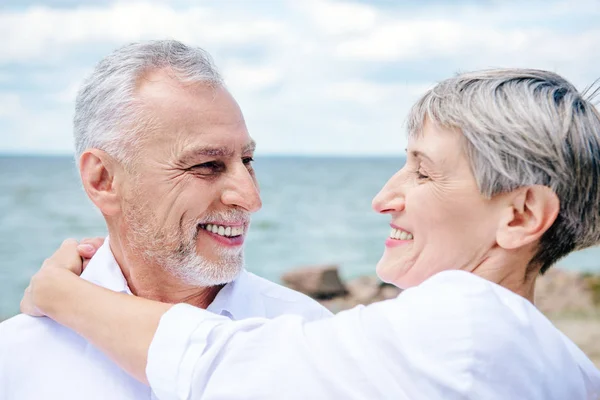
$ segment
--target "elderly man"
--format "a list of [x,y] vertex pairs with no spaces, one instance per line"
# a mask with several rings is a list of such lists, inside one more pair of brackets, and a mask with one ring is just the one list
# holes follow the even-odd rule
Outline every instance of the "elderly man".
[[[260,208],[261,202],[252,163],[255,144],[249,135],[240,108],[225,87],[208,54],[174,41],[156,41],[128,45],[117,50],[99,63],[78,93],[74,123],[76,154],[83,186],[88,196],[105,218],[110,239],[99,249],[83,273],[83,278],[112,290],[170,303],[186,303],[209,310],[235,320],[251,317],[271,318],[286,313],[296,314],[309,319],[322,318],[330,313],[308,297],[262,279],[244,270],[243,245],[252,213]],[[132,379],[83,338],[50,320],[20,315],[0,324],[0,399],[154,399],[149,388]]]

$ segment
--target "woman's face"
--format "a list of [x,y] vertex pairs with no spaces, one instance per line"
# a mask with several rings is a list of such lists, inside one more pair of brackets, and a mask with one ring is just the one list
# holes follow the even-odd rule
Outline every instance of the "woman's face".
[[460,269],[472,271],[486,258],[486,254],[495,246],[500,208],[493,199],[485,199],[479,192],[462,144],[462,133],[438,127],[427,122],[420,137],[411,139],[408,144],[406,165],[390,179],[373,201],[373,207],[377,212],[391,215],[391,233],[385,244],[385,250],[377,266],[377,273],[382,280],[403,288],[414,287],[439,271]]

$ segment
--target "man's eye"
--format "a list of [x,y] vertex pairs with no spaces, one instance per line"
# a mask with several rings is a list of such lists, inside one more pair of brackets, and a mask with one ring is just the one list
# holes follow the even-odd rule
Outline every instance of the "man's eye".
[[242,160],[245,165],[249,165],[253,163],[254,161],[255,160],[251,157],[244,157]]
[[225,169],[224,164],[216,161],[210,161],[212,162],[208,162],[196,165],[190,168],[193,172],[201,174],[212,174],[216,173],[221,172]]

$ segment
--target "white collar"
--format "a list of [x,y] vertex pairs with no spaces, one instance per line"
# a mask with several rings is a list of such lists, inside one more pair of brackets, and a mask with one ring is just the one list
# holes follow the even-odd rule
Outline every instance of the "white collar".
[[209,306],[207,310],[217,314],[223,315],[235,320],[239,320],[254,317],[266,317],[266,311],[262,296],[256,282],[252,282],[252,276],[244,268],[235,280],[225,285],[219,292],[214,300]]
[[[227,284],[222,288],[207,309],[214,313],[226,316],[232,319],[237,320],[253,317],[265,316],[266,312],[262,297],[256,286],[252,281],[251,276],[244,268],[234,281]],[[95,284],[117,292],[132,294],[125,278],[110,248],[108,236],[102,245],[97,251],[81,275],[81,277]]]
[[81,275],[81,277],[95,284],[117,292],[132,294],[120,267],[117,262],[110,248],[108,236],[102,246],[96,252]]

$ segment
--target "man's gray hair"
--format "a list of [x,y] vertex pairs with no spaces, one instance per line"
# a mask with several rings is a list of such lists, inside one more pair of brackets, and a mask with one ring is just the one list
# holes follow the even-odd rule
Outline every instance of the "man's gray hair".
[[75,155],[77,163],[84,150],[91,148],[97,148],[103,150],[125,164],[129,163],[134,155],[134,146],[139,138],[139,131],[143,130],[149,122],[142,117],[142,113],[135,101],[135,92],[141,78],[147,73],[154,70],[167,69],[174,78],[182,82],[203,82],[215,87],[222,85],[223,81],[208,53],[200,48],[187,46],[175,40],[161,40],[129,44],[119,48],[99,62],[92,73],[85,81],[77,94],[74,121]]
[[531,268],[540,267],[542,273],[561,258],[572,251],[600,244],[600,114],[593,104],[570,83],[556,73],[529,69],[494,69],[462,74],[442,82],[426,93],[413,107],[409,115],[407,127],[409,136],[421,135],[425,119],[445,128],[458,129],[464,137],[466,153],[481,194],[489,198],[497,194],[532,185],[543,185],[551,188],[560,199],[560,210],[556,221],[542,237],[538,251],[530,263]]

